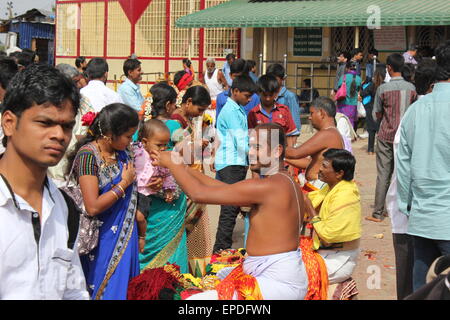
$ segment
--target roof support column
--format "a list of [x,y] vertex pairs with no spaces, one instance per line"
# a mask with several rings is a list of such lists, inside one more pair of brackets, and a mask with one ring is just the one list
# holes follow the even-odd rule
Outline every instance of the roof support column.
[[267,68],[267,64],[268,63],[264,62],[268,60],[268,28],[264,28],[263,41],[263,73],[265,73],[265,71]]
[[359,42],[360,34],[360,30],[358,26],[356,26],[355,29],[355,43],[354,48],[359,48]]

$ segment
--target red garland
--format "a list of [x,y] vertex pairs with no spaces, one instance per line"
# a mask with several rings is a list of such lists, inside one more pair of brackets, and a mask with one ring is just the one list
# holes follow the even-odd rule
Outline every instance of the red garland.
[[164,270],[164,268],[157,268],[153,269],[147,269],[137,277],[133,278],[129,284],[127,298],[129,300],[159,300],[159,294],[161,290],[165,288],[175,290],[175,285],[178,285],[178,280],[172,275]]

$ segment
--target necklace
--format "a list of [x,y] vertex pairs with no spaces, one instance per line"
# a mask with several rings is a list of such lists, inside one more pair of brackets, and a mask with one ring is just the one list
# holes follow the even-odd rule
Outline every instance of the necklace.
[[102,162],[104,162],[105,166],[109,165],[107,164],[115,163],[117,158],[116,156],[116,152],[114,151],[115,152],[111,155],[109,155],[105,156],[104,152],[101,147],[99,142],[97,140],[96,143],[99,150]]
[[327,127],[321,130],[326,130],[332,128],[336,129],[336,127],[334,126],[331,126]]

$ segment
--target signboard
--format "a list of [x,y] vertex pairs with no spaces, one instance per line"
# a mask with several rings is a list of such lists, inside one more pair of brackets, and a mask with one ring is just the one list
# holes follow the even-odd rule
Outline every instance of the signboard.
[[303,28],[297,27],[294,28],[293,49],[293,56],[322,56],[322,28]]
[[406,30],[404,26],[384,26],[379,29],[374,29],[374,44],[376,49],[380,51],[402,51],[406,50],[407,45],[406,36]]

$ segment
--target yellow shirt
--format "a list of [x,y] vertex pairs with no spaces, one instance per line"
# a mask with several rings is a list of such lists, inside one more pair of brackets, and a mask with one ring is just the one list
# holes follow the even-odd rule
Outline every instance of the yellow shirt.
[[314,230],[314,249],[317,250],[320,246],[320,242],[329,244],[336,243],[347,242],[361,238],[361,211],[360,196],[358,188],[355,182],[342,180],[330,192],[328,184],[321,190],[308,193],[308,196],[311,201],[314,208],[318,208],[321,204],[319,215],[312,219]]

